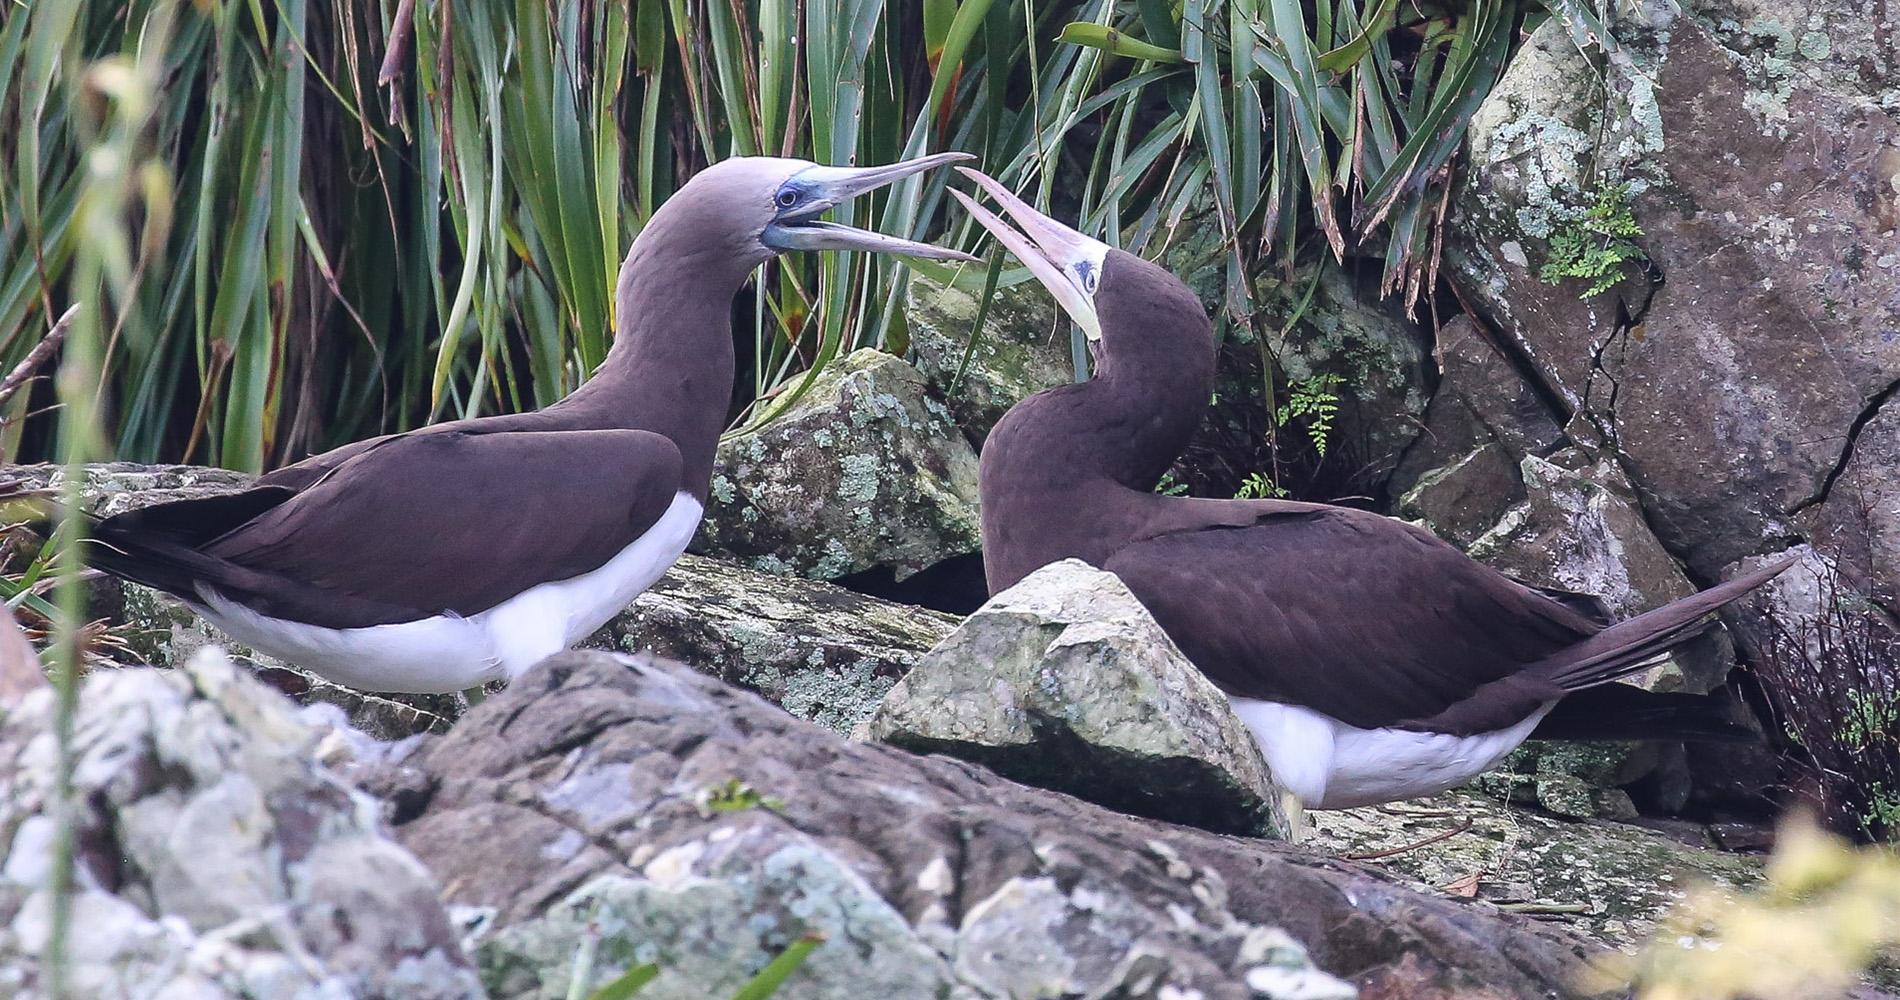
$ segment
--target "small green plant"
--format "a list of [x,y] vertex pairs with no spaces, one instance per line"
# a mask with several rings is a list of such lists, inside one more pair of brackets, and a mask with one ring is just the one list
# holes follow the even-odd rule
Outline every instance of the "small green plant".
[[[825,939],[823,934],[814,931],[808,933],[777,956],[733,995],[733,1000],[767,1000]],[[587,1000],[628,1000],[659,975],[659,967],[651,962],[635,966],[587,996]]]
[[1235,494],[1235,499],[1284,499],[1290,495],[1288,491],[1276,483],[1265,473],[1256,472],[1247,476],[1242,482],[1239,489]]
[[706,815],[719,812],[733,812],[762,808],[776,813],[784,808],[783,800],[763,795],[751,786],[734,777],[722,784],[703,789],[698,798],[701,812]]
[[1170,473],[1164,473],[1154,488],[1153,493],[1165,496],[1184,496],[1188,494],[1188,486],[1177,479]]
[[1900,706],[1884,694],[1851,689],[1848,693],[1850,703],[1839,733],[1842,742],[1852,747],[1870,747],[1893,737],[1896,720],[1900,722]]
[[1338,408],[1340,398],[1334,390],[1343,380],[1342,376],[1334,374],[1322,374],[1292,382],[1289,386],[1289,394],[1287,402],[1277,408],[1275,418],[1277,424],[1284,427],[1297,418],[1304,422],[1310,439],[1318,455],[1323,458],[1327,451],[1328,440]]
[[1581,217],[1552,235],[1550,242],[1550,255],[1540,272],[1541,281],[1555,285],[1567,278],[1580,278],[1590,283],[1580,297],[1597,295],[1613,287],[1623,274],[1624,265],[1647,260],[1647,256],[1633,240],[1644,235],[1631,211],[1628,201],[1628,184],[1599,184],[1592,193],[1592,201]]

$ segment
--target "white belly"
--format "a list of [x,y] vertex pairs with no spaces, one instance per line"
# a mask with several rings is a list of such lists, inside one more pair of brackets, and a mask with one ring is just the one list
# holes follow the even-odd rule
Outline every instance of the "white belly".
[[1229,698],[1237,715],[1251,729],[1277,781],[1308,809],[1350,808],[1435,794],[1461,784],[1490,769],[1524,741],[1554,703],[1550,703],[1509,729],[1463,737],[1387,728],[1361,730],[1309,709],[1280,703],[1242,698]]
[[310,670],[338,684],[371,692],[448,693],[494,680],[515,678],[534,664],[594,632],[661,577],[686,548],[701,518],[703,506],[689,494],[681,491],[656,525],[598,569],[564,580],[539,584],[489,609],[468,617],[446,614],[414,621],[347,629],[333,629],[267,617],[205,588],[194,608],[233,637],[266,654]]

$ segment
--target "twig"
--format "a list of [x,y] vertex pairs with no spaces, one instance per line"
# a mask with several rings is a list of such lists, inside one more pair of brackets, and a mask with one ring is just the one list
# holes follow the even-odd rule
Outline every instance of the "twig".
[[73,303],[59,318],[37,344],[26,356],[0,383],[0,408],[4,406],[23,384],[57,351],[80,308],[81,303]]
[[1466,818],[1459,826],[1413,843],[1397,847],[1374,852],[1348,854],[1342,855],[1343,859],[1356,861],[1377,859],[1395,855],[1431,845],[1470,830],[1473,824],[1472,819]]
[[1495,904],[1500,911],[1524,915],[1580,915],[1589,913],[1589,906],[1585,904],[1564,904],[1552,902],[1501,903]]

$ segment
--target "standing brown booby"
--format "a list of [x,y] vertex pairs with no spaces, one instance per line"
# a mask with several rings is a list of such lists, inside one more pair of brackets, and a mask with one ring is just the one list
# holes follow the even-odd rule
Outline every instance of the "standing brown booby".
[[[987,176],[959,167],[1004,205],[1022,234],[957,190],[951,193],[1044,284],[1084,332],[1096,362],[1093,379],[1040,392],[1015,405],[990,433],[980,456],[983,557],[992,594],[1052,561],[1075,557],[1118,575],[1193,663],[1226,693],[1284,788],[1305,808],[1343,808],[1427,795],[1453,787],[1492,767],[1550,717],[1544,734],[1576,738],[1734,736],[1711,700],[1604,685],[1703,629],[1710,612],[1761,584],[1791,563],[1791,559],[1611,626],[1476,562],[1424,530],[1373,513],[1317,503],[1156,496],[1151,490],[1187,444],[1212,395],[1216,356],[1211,324],[1191,290],[1160,267],[1070,230],[1037,212]],[[1549,714],[1568,694],[1592,688],[1572,710]]]
[[342,684],[372,691],[448,692],[514,676],[597,628],[661,576],[684,550],[701,516],[734,381],[730,304],[751,271],[788,250],[855,250],[967,261],[968,255],[817,219],[832,206],[967,154],[945,153],[881,167],[830,167],[794,159],[738,158],[713,165],[692,178],[657,211],[634,242],[619,272],[615,344],[594,378],[568,397],[539,412],[456,421],[349,445],[268,474],[241,494],[158,505],[107,519],[93,526],[89,562],[113,574],[170,592],[241,641]]

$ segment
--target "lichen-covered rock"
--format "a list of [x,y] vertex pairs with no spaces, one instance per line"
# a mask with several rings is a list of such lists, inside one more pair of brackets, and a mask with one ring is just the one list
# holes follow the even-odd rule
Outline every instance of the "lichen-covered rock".
[[[1656,927],[1656,918],[1691,885],[1702,881],[1736,889],[1753,885],[1761,879],[1762,858],[1712,850],[1636,826],[1600,820],[1580,822],[1510,807],[1474,791],[1452,791],[1439,796],[1376,807],[1311,813],[1314,847],[1348,857],[1368,855],[1360,863],[1449,894],[1507,906],[1546,910],[1613,947],[1632,947],[1645,942]],[[1423,846],[1407,846],[1462,827],[1469,820],[1469,830]]]
[[869,718],[885,694],[916,661],[955,627],[958,619],[925,609],[879,600],[823,583],[767,574],[722,561],[686,554],[663,578],[582,645],[632,652],[650,652],[687,662],[699,670],[760,694],[798,717],[846,735]]
[[580,946],[594,940],[589,987],[604,983],[638,960],[659,961],[654,997],[719,998],[790,943],[816,931],[827,939],[774,996],[786,1000],[877,996],[981,1000],[1046,996],[1261,1000],[1347,996],[1346,981],[1369,997],[1581,996],[1570,975],[1594,946],[1559,929],[1416,893],[1304,851],[1125,816],[1058,794],[1016,785],[966,763],[843,740],[689,668],[652,659],[575,650],[541,664],[404,762],[424,778],[398,818],[398,837],[433,867],[472,932],[475,957],[495,998],[567,996]]
[[[210,467],[183,465],[148,465],[126,462],[89,464],[82,490],[87,510],[103,518],[158,503],[223,495],[248,488],[256,477],[246,473]],[[54,464],[10,466],[0,472],[0,480],[10,487],[40,490],[61,490],[65,482],[64,469]]]
[[1274,835],[1285,828],[1271,774],[1254,741],[1225,698],[1183,655],[1117,576],[1075,560],[1065,560],[1040,569],[986,603],[925,657],[885,698],[866,730],[867,737],[922,752],[944,753],[983,764],[1015,780],[1059,790],[1124,811],[1224,831]]
[[[1615,7],[1609,28],[1623,43],[1609,56],[1580,53],[1556,17],[1534,31],[1474,120],[1469,136],[1470,170],[1457,194],[1444,256],[1462,291],[1538,370],[1549,391],[1618,453],[1661,540],[1705,580],[1744,556],[1782,547],[1796,520],[1810,534],[1859,521],[1861,500],[1838,493],[1835,471],[1854,453],[1856,433],[1900,381],[1900,255],[1894,252],[1900,202],[1900,87],[1894,86],[1894,15],[1850,0],[1822,0],[1794,12],[1755,0],[1715,0],[1689,8],[1658,2]],[[1540,282],[1553,240],[1582,238],[1579,221],[1603,187],[1624,183],[1646,264],[1630,263],[1615,288],[1580,299],[1581,281]],[[1869,480],[1900,480],[1900,465],[1869,456]],[[1900,518],[1892,505],[1871,512],[1879,533],[1892,533]]]
[[981,331],[972,336],[980,309],[979,295],[914,275],[910,281],[908,318],[911,350],[915,365],[973,443],[979,444],[1010,407],[1030,394],[1072,381],[1075,374],[1068,325],[1045,290],[1033,280],[996,290]]
[[766,426],[726,436],[719,446],[709,505],[694,551],[731,558],[769,572],[829,580],[880,566],[890,566],[899,580],[944,559],[979,549],[977,456],[942,404],[932,397],[922,376],[902,360],[867,347],[851,354],[817,376],[808,393]]
[[[293,705],[214,651],[199,654],[181,670],[96,670],[84,682],[74,727],[77,858],[68,980],[73,995],[148,999],[278,997],[290,1000],[475,1000],[483,995],[477,976],[464,958],[429,871],[381,829],[377,804],[313,761],[319,733],[300,721]],[[55,762],[51,690],[31,693],[0,727],[0,841],[9,845],[0,879],[0,962],[9,996],[46,996],[44,956],[50,932],[51,813]]]

